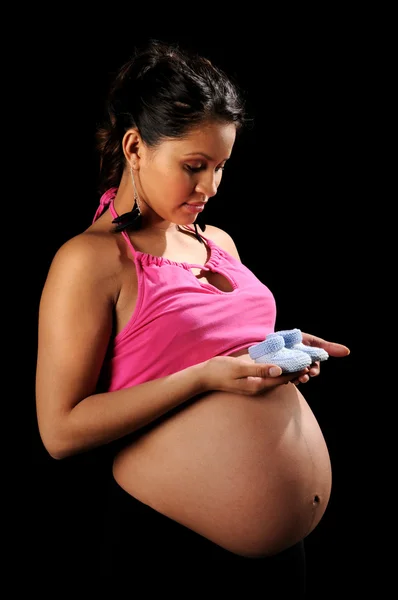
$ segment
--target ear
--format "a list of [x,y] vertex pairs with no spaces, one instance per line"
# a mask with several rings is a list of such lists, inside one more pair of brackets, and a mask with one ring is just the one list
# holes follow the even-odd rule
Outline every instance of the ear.
[[122,142],[122,146],[123,152],[127,162],[133,169],[137,170],[139,167],[139,163],[143,153],[143,147],[144,145],[141,137],[137,129],[133,128],[126,132],[123,138]]

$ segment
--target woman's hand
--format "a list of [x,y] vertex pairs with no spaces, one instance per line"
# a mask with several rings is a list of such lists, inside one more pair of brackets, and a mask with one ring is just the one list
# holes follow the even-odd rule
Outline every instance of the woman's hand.
[[223,356],[218,356],[203,362],[202,383],[205,391],[221,391],[245,394],[253,396],[269,390],[283,384],[293,382],[298,376],[303,377],[310,371],[307,368],[297,373],[282,374],[281,368],[277,365],[261,363],[256,363],[248,356],[233,357]]
[[[341,344],[327,341],[319,337],[302,332],[302,344],[324,349],[331,357],[343,357],[350,354],[349,348]],[[296,384],[308,382],[310,378],[320,375],[320,362],[318,361],[310,365],[308,373],[297,376],[292,382]]]

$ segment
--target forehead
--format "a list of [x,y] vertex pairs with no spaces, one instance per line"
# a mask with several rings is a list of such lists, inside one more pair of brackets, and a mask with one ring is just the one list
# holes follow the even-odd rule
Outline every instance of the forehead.
[[178,154],[205,154],[215,160],[224,160],[230,156],[236,136],[236,128],[234,124],[218,123],[210,122],[212,123],[206,123],[191,129],[185,134],[183,138],[167,140],[162,143],[165,150]]

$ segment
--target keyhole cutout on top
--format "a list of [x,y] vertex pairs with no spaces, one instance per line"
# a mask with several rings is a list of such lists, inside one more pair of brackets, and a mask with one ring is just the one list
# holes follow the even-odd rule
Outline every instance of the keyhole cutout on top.
[[[202,283],[206,283],[223,292],[232,292],[234,289],[232,282],[225,276],[219,273],[213,271],[203,270],[198,267],[192,267],[190,268],[195,277]],[[186,263],[197,264],[207,264],[211,256],[211,248],[206,244],[201,245],[203,252],[206,256],[203,255],[198,259],[198,247],[195,233],[190,230],[183,229],[179,227],[179,230],[186,236],[195,241],[195,245],[189,246],[195,251],[190,255],[186,253]]]
[[202,283],[207,283],[211,285],[219,290],[223,292],[233,292],[234,288],[231,282],[227,278],[227,277],[221,274],[216,272],[203,270],[199,268],[190,267],[192,272],[198,280]]

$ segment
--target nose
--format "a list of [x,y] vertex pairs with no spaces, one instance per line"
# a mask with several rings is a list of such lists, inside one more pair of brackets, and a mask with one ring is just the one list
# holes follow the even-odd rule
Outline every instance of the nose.
[[209,198],[216,195],[218,187],[218,183],[217,173],[212,171],[208,171],[210,172],[203,173],[196,185],[195,191],[199,193],[207,198]]

